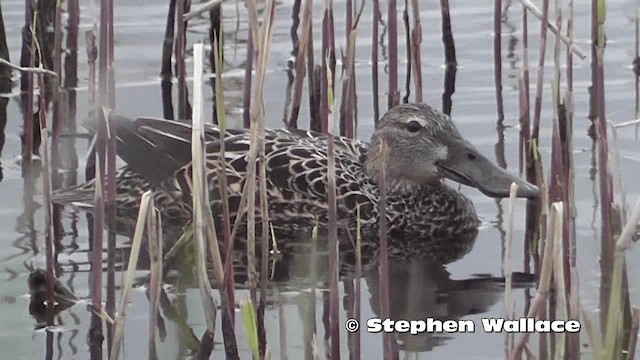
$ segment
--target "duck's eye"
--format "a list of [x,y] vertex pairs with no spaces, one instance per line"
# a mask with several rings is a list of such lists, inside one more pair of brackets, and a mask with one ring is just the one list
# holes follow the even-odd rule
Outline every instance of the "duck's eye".
[[475,154],[471,153],[467,153],[467,156],[470,161],[475,161],[477,158]]
[[413,120],[411,121],[409,121],[406,125],[408,131],[413,132],[417,132],[423,128],[421,124],[417,121]]

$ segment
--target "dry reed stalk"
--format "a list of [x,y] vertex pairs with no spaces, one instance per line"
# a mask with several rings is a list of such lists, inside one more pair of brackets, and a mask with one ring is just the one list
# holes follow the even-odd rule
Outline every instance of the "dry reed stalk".
[[259,345],[257,325],[256,315],[255,310],[253,304],[250,299],[246,301],[243,301],[240,305],[246,336],[248,344],[253,356],[253,359],[261,359],[259,349]]
[[[526,317],[536,317],[541,318],[545,316],[543,310],[550,292],[550,288],[553,271],[554,258],[555,236],[560,236],[561,234],[558,229],[561,229],[561,224],[562,218],[561,214],[562,210],[562,203],[556,202],[551,207],[551,213],[549,217],[550,224],[547,228],[547,232],[546,241],[544,241],[544,254],[542,257],[542,264],[540,268],[540,277],[537,292]],[[511,354],[510,359],[520,359],[527,343],[530,333],[525,333],[516,343],[515,349]]]
[[342,95],[340,111],[340,135],[352,138],[355,136],[356,129],[355,116],[355,106],[357,102],[355,88],[355,54],[357,27],[363,10],[365,2],[361,0],[360,7],[354,19],[350,19],[350,27],[347,34],[347,55],[343,70],[344,76],[343,80]]
[[640,219],[640,199],[638,199],[615,245],[615,250],[613,266],[613,273],[611,279],[610,295],[609,299],[606,326],[604,334],[604,341],[603,356],[611,359],[618,358],[621,352],[625,350],[622,342],[627,339],[621,339],[624,332],[624,309],[628,302],[628,298],[625,294],[624,279],[626,275],[625,256],[626,252],[632,245],[632,236],[636,231],[636,227]]
[[423,98],[422,76],[421,59],[421,54],[422,32],[419,4],[419,0],[411,0],[411,4],[413,21],[413,27],[411,30],[411,57],[413,65],[412,70],[414,74],[415,102],[421,103]]
[[[223,312],[222,317],[222,326],[226,352],[231,356],[238,357],[237,342],[235,336],[235,310],[234,274],[231,259],[227,258],[223,264],[211,208],[207,206],[208,233],[210,257],[213,264],[215,275],[220,293]],[[215,87],[216,115],[220,130],[220,156],[222,160],[218,172],[219,194],[222,201],[223,212],[222,217],[222,234],[225,246],[230,251],[233,247],[230,232],[230,214],[228,200],[225,148],[224,140],[226,132],[226,119],[224,107],[224,95],[222,83],[223,63],[223,50],[215,37],[212,53],[216,75]],[[205,199],[209,199],[208,188],[203,189]]]
[[[299,126],[297,121],[301,102],[303,81],[305,76],[305,65],[307,58],[307,54],[309,49],[308,45],[311,34],[313,4],[313,0],[306,0],[304,10],[302,24],[302,36],[297,46],[297,50],[295,64],[295,81],[291,112],[288,127],[296,129]],[[309,73],[309,82],[312,82],[312,73]]]
[[[243,192],[239,208],[249,207],[247,222],[247,245],[248,267],[249,286],[255,290],[256,285],[255,252],[255,206],[256,184],[256,164],[258,157],[264,157],[264,110],[262,106],[264,83],[269,56],[275,8],[275,3],[271,0],[267,1],[267,9],[262,27],[258,28],[256,5],[255,0],[249,0],[248,7],[252,34],[256,40],[255,49],[257,61],[256,66],[256,84],[250,110],[251,135],[250,148],[248,156],[247,180]],[[236,225],[241,217],[239,213],[236,217]],[[264,182],[267,178],[261,177],[260,181]],[[232,231],[232,241],[236,232]]]
[[[126,272],[123,280],[122,287],[118,309],[114,321],[114,337],[112,346],[109,355],[109,360],[118,360],[120,352],[120,346],[124,332],[124,326],[126,319],[126,313],[129,306],[129,297],[132,288],[144,231],[150,211],[154,207],[153,198],[151,191],[147,191],[142,196],[133,238]],[[96,182],[100,182],[101,177],[96,174]]]
[[585,329],[588,337],[591,343],[593,350],[593,354],[599,355],[603,354],[603,348],[602,341],[600,337],[596,332],[593,325],[586,312],[582,306],[580,306],[580,321],[582,325]]
[[[582,50],[576,45],[572,38],[565,35],[551,22],[547,21],[546,26],[555,36],[567,46],[571,53],[577,56],[582,60],[586,59],[586,56]],[[534,16],[542,21],[543,17],[543,12],[540,11],[535,4],[534,4],[529,0],[520,0],[520,1],[524,8],[533,14]]]
[[207,232],[205,220],[205,216],[209,207],[208,197],[204,198],[208,187],[205,168],[204,128],[202,118],[203,99],[202,92],[203,44],[195,44],[194,49],[193,118],[191,147],[192,157],[192,195],[194,234],[195,244],[196,272],[207,329],[206,333],[215,334],[216,306],[211,291],[210,283],[207,271],[205,239]]
[[[504,246],[503,259],[502,258],[503,264],[502,268],[505,279],[505,294],[504,298],[505,312],[505,318],[513,319],[515,316],[515,304],[512,293],[512,270],[511,259],[512,255],[511,251],[513,240],[513,230],[515,210],[515,200],[518,187],[515,183],[512,183],[510,188],[509,207],[506,228],[507,229]],[[505,340],[505,349],[506,356],[508,359],[513,351],[514,338],[512,334],[507,333]]]
[[387,26],[388,34],[388,72],[389,76],[388,93],[388,108],[391,108],[398,104],[400,95],[398,89],[398,49],[397,40],[398,36],[397,31],[397,5],[396,0],[388,0]]
[[[389,273],[387,226],[386,206],[387,202],[387,185],[386,180],[385,167],[383,166],[379,172],[378,177],[378,182],[380,191],[378,203],[379,225],[379,266],[378,270],[379,276],[379,287],[380,289],[379,298],[381,318],[389,318],[390,314]],[[393,339],[390,333],[383,333],[383,358],[386,360],[393,358]],[[382,143],[382,163],[385,164],[389,159],[388,149],[384,143]]]
[[502,47],[502,0],[494,0],[494,30],[493,37],[494,67],[494,79],[496,99],[497,115],[498,113],[497,125],[499,128],[505,126],[503,125],[504,117],[504,110],[502,92],[502,55],[501,51]]
[[[256,163],[261,148],[260,139],[264,111],[260,105],[262,97],[262,89],[264,85],[264,73],[257,75],[260,80],[256,82],[256,86],[253,97],[255,101],[251,102],[250,107],[250,150],[248,156],[247,180],[245,183],[247,214],[247,258],[248,266],[247,273],[249,286],[251,290],[252,301],[255,301],[256,275],[255,261],[256,257],[255,252],[255,204],[256,182]],[[264,49],[264,38],[262,37],[257,17],[256,0],[247,1],[247,8],[249,16],[251,33],[256,42],[253,56],[257,59],[256,72],[262,68],[266,73],[265,64],[260,61],[265,58]],[[228,254],[226,262],[228,264],[230,260],[230,256]],[[227,253],[231,254],[231,249],[227,248]],[[241,215],[237,214],[236,223]],[[242,204],[239,209],[246,205]],[[255,96],[259,93],[260,97]]]
[[326,134],[333,132],[333,126],[329,122],[330,115],[329,112],[329,103],[333,103],[333,99],[335,78],[335,55],[334,40],[335,36],[333,24],[333,14],[332,1],[326,0],[325,3],[324,14],[322,24],[322,46],[321,59],[322,61],[320,85],[321,89],[320,108],[320,117],[321,133]]
[[632,325],[631,329],[629,333],[629,345],[626,359],[630,360],[635,359],[635,354],[637,342],[638,334],[638,330],[640,326],[640,309],[636,307],[632,307]]
[[[98,129],[104,132],[98,136],[96,143],[97,160],[96,167],[102,166],[100,174],[106,175],[105,187],[106,195],[106,202],[100,205],[102,213],[99,226],[94,219],[94,234],[100,230],[100,245],[98,249],[102,257],[103,232],[105,220],[109,227],[107,242],[107,295],[106,310],[110,317],[114,317],[115,305],[115,249],[116,245],[115,230],[116,208],[115,204],[116,140],[115,127],[111,126],[109,118],[109,111],[115,108],[115,90],[113,68],[114,43],[113,32],[113,0],[105,0],[100,2],[100,23],[98,63],[99,67],[98,71],[99,81],[98,85],[99,99],[99,105],[104,115],[104,125]],[[112,349],[113,331],[112,324],[107,324],[108,349]]]
[[[526,7],[522,10],[522,67],[519,77],[519,105],[520,141],[519,171],[521,175],[524,171],[527,180],[531,183],[537,183],[536,178],[534,144],[531,139],[530,100],[529,56],[528,45],[529,40],[528,33],[528,20]],[[530,260],[533,255],[534,261],[538,257],[536,252],[530,250],[534,245],[539,232],[538,223],[540,205],[540,201],[527,201],[526,218],[524,256],[524,270],[530,272]]]
[[[116,212],[117,206],[115,198],[116,196],[116,137],[116,127],[112,125],[110,120],[107,120],[108,131],[107,136],[107,157],[106,166],[107,170],[106,191],[106,218],[108,226],[107,253],[107,274],[106,311],[110,317],[114,317],[116,298],[115,289],[116,238],[115,230],[117,213]],[[110,346],[113,338],[113,328],[111,324],[107,324],[107,332],[108,346]],[[109,97],[114,97],[110,94]]]
[[[571,288],[569,292],[569,309],[568,318],[579,320],[581,316],[580,311],[580,298],[578,282],[578,274],[575,266],[571,265],[570,271],[571,281],[570,279]],[[567,352],[574,358],[580,358],[578,357],[580,346],[580,334],[567,334],[568,345]]]
[[[327,152],[328,158],[327,162],[328,174],[328,221],[329,253],[329,279],[330,327],[331,340],[330,344],[331,350],[331,359],[340,359],[340,343],[339,298],[338,279],[339,255],[338,242],[337,219],[336,187],[335,160],[335,146],[333,136],[329,134]],[[333,103],[329,105],[333,108]]]
[[[555,317],[553,320],[561,320],[565,321],[569,320],[568,288],[566,288],[566,284],[570,284],[570,280],[565,278],[569,272],[567,270],[568,262],[566,256],[568,249],[565,242],[564,229],[565,231],[564,220],[564,203],[563,206],[556,209],[556,221],[561,221],[560,226],[554,227],[554,235],[553,276],[556,302],[548,304],[553,309]],[[566,348],[566,333],[550,334],[552,341],[555,341],[554,357],[558,359],[563,359],[567,357]]]
[[540,121],[542,104],[542,95],[544,79],[544,67],[546,48],[546,40],[548,16],[549,0],[543,0],[542,5],[542,18],[540,28],[540,35],[538,65],[534,111],[534,120],[532,134],[532,141],[537,143],[539,136]]
[[311,288],[309,294],[309,301],[307,305],[307,317],[303,321],[305,329],[304,339],[305,345],[305,359],[315,359],[317,352],[316,346],[317,328],[316,329],[317,288],[316,290],[318,272],[317,267],[318,254],[317,250],[318,234],[318,229],[317,218],[316,223],[312,229],[311,238],[311,246],[310,276]]
[[378,123],[379,117],[379,87],[378,80],[379,76],[378,71],[378,23],[381,18],[379,0],[373,0],[373,9],[372,32],[372,51],[371,56],[372,78],[373,106],[374,125]]
[[[600,305],[601,309],[610,308],[609,301],[611,300],[609,288],[613,282],[615,267],[615,250],[614,235],[617,230],[612,220],[612,211],[614,203],[613,194],[613,188],[608,161],[609,150],[607,136],[604,77],[604,58],[605,40],[604,25],[606,17],[605,0],[594,0],[592,19],[592,25],[595,29],[595,65],[591,70],[596,72],[593,77],[595,81],[592,88],[592,93],[595,97],[595,116],[594,121],[597,149],[597,166],[600,197],[601,233],[601,301]],[[608,321],[602,311],[601,325],[603,328]]]
[[160,299],[160,295],[162,288],[163,265],[162,258],[163,249],[162,220],[159,211],[154,207],[149,206],[147,217],[151,221],[147,221],[147,239],[149,247],[150,267],[149,294],[149,328],[148,357],[150,360],[158,358],[156,343],[156,330],[158,326],[158,320]]

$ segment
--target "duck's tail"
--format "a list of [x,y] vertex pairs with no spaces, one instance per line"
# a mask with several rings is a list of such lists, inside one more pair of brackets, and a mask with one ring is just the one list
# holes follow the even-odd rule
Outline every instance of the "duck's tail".
[[69,205],[86,210],[94,208],[95,180],[88,181],[89,182],[73,187],[55,191],[52,194],[52,202],[61,205]]

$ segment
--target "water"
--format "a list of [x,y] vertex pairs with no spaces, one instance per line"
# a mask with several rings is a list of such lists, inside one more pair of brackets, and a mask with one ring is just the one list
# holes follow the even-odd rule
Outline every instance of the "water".
[[[515,4],[506,12],[503,27],[503,90],[506,127],[503,134],[496,130],[497,115],[493,74],[493,1],[452,2],[451,16],[459,66],[451,115],[462,133],[490,158],[504,157],[510,171],[517,171],[518,111],[517,76],[521,59],[520,6]],[[36,179],[34,197],[27,193],[19,162],[21,122],[18,96],[12,96],[8,109],[7,136],[1,159],[4,176],[0,185],[0,319],[0,346],[7,358],[26,359],[46,357],[45,334],[28,311],[29,299],[26,281],[32,267],[44,267],[44,215],[41,205],[41,179]],[[493,200],[465,186],[461,189],[474,203],[482,222],[475,248],[461,260],[436,270],[418,262],[392,263],[392,316],[422,318],[433,316],[474,320],[478,326],[481,318],[503,316],[502,288],[489,278],[502,276],[501,261],[507,202]],[[166,1],[150,0],[115,4],[116,101],[118,113],[133,116],[162,116],[159,76],[161,47],[167,8]],[[590,81],[589,61],[574,60],[574,70],[574,152],[577,217],[578,269],[582,304],[596,320],[599,292],[599,219],[596,184],[591,174],[594,154],[592,140],[587,136],[588,88]],[[633,2],[612,0],[608,2],[607,45],[605,60],[607,114],[610,122],[635,120],[635,87],[631,64],[634,54]],[[180,358],[192,352],[205,328],[199,295],[189,268],[169,276],[163,285],[172,306],[162,308],[165,332],[158,346],[162,358]],[[301,358],[304,353],[302,312],[305,304],[311,304],[304,275],[297,275],[304,260],[286,259],[279,264],[285,269],[283,279],[272,287],[265,317],[269,349],[276,358],[280,353],[279,315],[284,313],[288,358]],[[286,0],[277,4],[265,99],[268,127],[281,127],[288,83],[287,69],[292,47],[290,36],[292,0]],[[481,332],[443,335],[405,339],[402,352],[419,352],[421,358],[503,358],[504,335]],[[80,298],[88,297],[89,258],[85,215],[69,208],[63,211],[64,234],[57,257],[61,280]],[[224,15],[226,72],[224,82],[227,110],[233,127],[241,126],[240,113],[247,21],[237,21],[234,4],[224,4]],[[422,62],[425,101],[439,109],[442,101],[443,67],[439,8],[433,2],[421,4],[423,33]],[[371,4],[367,4],[359,27],[356,54],[359,137],[367,140],[372,129],[370,58]],[[90,316],[83,303],[62,312],[55,321],[59,326],[54,334],[53,357],[61,359],[88,358],[87,336]],[[148,305],[144,287],[136,287],[132,293],[125,330],[126,359],[146,357]],[[638,161],[640,157],[633,127],[618,132],[623,181],[630,204],[640,193]],[[23,19],[23,1],[3,0],[2,8],[12,62],[19,61],[20,31]],[[551,121],[550,91],[552,62],[546,61],[540,150],[548,165]],[[378,315],[376,271],[364,271],[361,319]],[[575,6],[575,32],[578,45],[589,53],[589,1],[577,0]],[[522,271],[523,255],[524,202],[517,201],[512,265],[514,271]],[[87,71],[84,38],[81,34],[79,55],[80,82],[77,100],[79,122],[87,112]],[[380,358],[381,335],[362,332],[362,358]],[[319,353],[324,354],[323,294],[315,296]],[[344,48],[344,1],[335,2],[336,44]],[[91,28],[97,12],[89,1],[81,1],[81,33]],[[637,304],[640,263],[628,262],[631,302]],[[530,17],[530,65],[537,62],[538,22]],[[190,43],[206,38],[206,20],[195,20],[188,36]],[[386,49],[381,49],[380,104],[385,109]],[[73,145],[80,157],[78,181],[82,181],[86,141],[78,139]],[[250,357],[243,330],[236,331],[242,359]],[[321,3],[317,1],[314,10],[315,39],[319,39]],[[516,314],[522,314],[525,290],[515,290]],[[128,257],[128,238],[118,237],[119,255]],[[308,111],[304,95],[299,124],[306,126]],[[401,61],[398,71],[402,90],[407,62]],[[342,354],[347,357],[347,335],[341,332]],[[221,357],[221,337],[217,329],[216,357]],[[399,57],[405,58],[404,41],[399,41]],[[580,339],[585,351],[590,350],[585,333]],[[138,283],[143,285],[146,271],[137,272]],[[549,36],[547,54],[551,60],[553,39]],[[247,291],[237,291],[237,299],[248,299]],[[205,105],[205,118],[211,117],[210,102]],[[239,6],[241,19],[245,19],[245,7]],[[496,146],[504,135],[504,150]],[[346,311],[341,309],[340,318],[346,320]],[[634,248],[628,258],[639,256]],[[205,85],[205,97],[212,95]],[[399,36],[405,36],[401,26]]]

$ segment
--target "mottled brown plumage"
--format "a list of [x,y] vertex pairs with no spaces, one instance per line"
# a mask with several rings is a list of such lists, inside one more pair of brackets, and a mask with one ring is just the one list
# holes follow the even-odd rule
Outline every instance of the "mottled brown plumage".
[[[443,183],[444,176],[478,188],[489,196],[507,196],[512,181],[520,186],[518,196],[529,197],[537,195],[537,188],[507,173],[493,164],[461,137],[450,118],[423,104],[407,104],[390,109],[378,123],[370,143],[335,136],[337,209],[341,236],[355,235],[356,210],[359,206],[365,248],[376,248],[379,219],[377,208],[379,197],[378,173],[384,170],[388,188],[386,209],[391,255],[421,254],[447,262],[465,254],[471,247],[477,234],[478,220],[472,203],[463,195]],[[142,193],[151,188],[155,189],[155,202],[166,218],[191,218],[191,128],[187,125],[171,121],[152,119],[129,120],[121,117],[114,117],[119,139],[118,154],[129,164],[117,175],[118,208],[124,210],[135,209]],[[269,214],[277,239],[281,240],[307,232],[317,223],[323,229],[328,222],[327,205],[327,136],[310,132],[281,130],[266,130],[264,138]],[[224,174],[227,178],[227,192],[234,221],[245,182],[250,141],[249,130],[227,130],[223,137],[225,146]],[[211,205],[215,214],[221,214],[220,190],[217,178],[223,163],[220,152],[222,135],[217,127],[208,124],[205,129],[206,166]],[[91,208],[93,186],[92,182],[56,195],[56,201],[63,203],[82,202]]]

